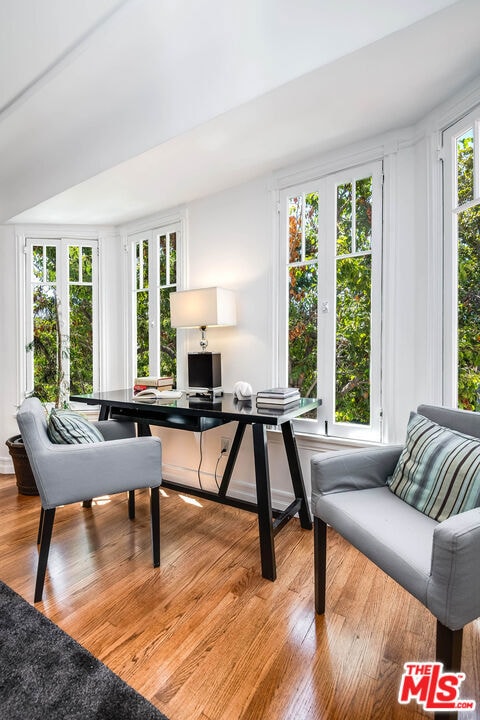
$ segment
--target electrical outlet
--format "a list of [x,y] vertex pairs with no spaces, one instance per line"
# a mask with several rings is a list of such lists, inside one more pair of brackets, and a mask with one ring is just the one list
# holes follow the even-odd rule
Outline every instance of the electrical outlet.
[[221,437],[220,453],[222,454],[228,452],[230,445],[230,438],[226,437]]

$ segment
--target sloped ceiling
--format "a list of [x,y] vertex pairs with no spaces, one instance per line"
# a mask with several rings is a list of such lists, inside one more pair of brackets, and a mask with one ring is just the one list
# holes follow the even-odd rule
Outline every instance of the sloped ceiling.
[[342,0],[242,0],[41,0],[2,0],[0,7],[0,222],[121,223],[183,203],[341,144],[412,123],[479,74],[478,28],[480,24],[479,0]]

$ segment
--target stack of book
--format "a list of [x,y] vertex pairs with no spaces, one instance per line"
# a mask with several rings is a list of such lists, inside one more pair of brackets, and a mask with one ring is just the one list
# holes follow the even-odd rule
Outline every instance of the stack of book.
[[288,409],[299,403],[300,399],[300,391],[296,388],[271,388],[257,393],[256,400],[257,407],[262,408],[273,408],[281,410]]
[[167,376],[158,377],[150,376],[148,377],[141,377],[135,378],[133,390],[135,394],[150,388],[156,388],[160,390],[173,390],[173,377]]

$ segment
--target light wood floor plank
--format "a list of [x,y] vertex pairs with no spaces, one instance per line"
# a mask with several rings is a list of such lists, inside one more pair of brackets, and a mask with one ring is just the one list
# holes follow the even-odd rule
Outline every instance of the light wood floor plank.
[[[327,608],[325,616],[315,616],[313,601],[313,533],[303,530],[295,519],[276,537],[277,581],[273,583],[261,578],[256,516],[239,510],[196,499],[192,505],[170,490],[161,499],[161,568],[152,568],[148,496],[138,492],[136,520],[129,521],[124,497],[97,499],[90,510],[74,505],[57,510],[43,602],[36,606],[174,720],[384,720],[417,720],[430,716],[413,703],[402,708],[396,701],[404,661],[433,659],[435,620],[423,607],[334,532],[329,530]],[[18,495],[14,476],[0,476],[1,525],[0,530],[1,579],[32,603],[37,557],[36,538],[40,499]],[[479,622],[465,629],[462,696],[480,700]],[[465,720],[474,720],[472,713],[464,713]]]

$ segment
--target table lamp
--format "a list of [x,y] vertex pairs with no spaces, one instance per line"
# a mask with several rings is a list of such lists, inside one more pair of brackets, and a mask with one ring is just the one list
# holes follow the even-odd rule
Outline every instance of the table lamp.
[[208,326],[231,326],[236,324],[235,298],[233,291],[215,287],[197,289],[174,292],[170,294],[171,326],[175,328],[185,328],[198,327],[201,333],[200,345],[202,351],[195,353],[188,353],[188,379],[189,391],[202,396],[213,398],[222,394],[221,371],[221,353],[207,352],[208,342],[206,338],[206,330]]

